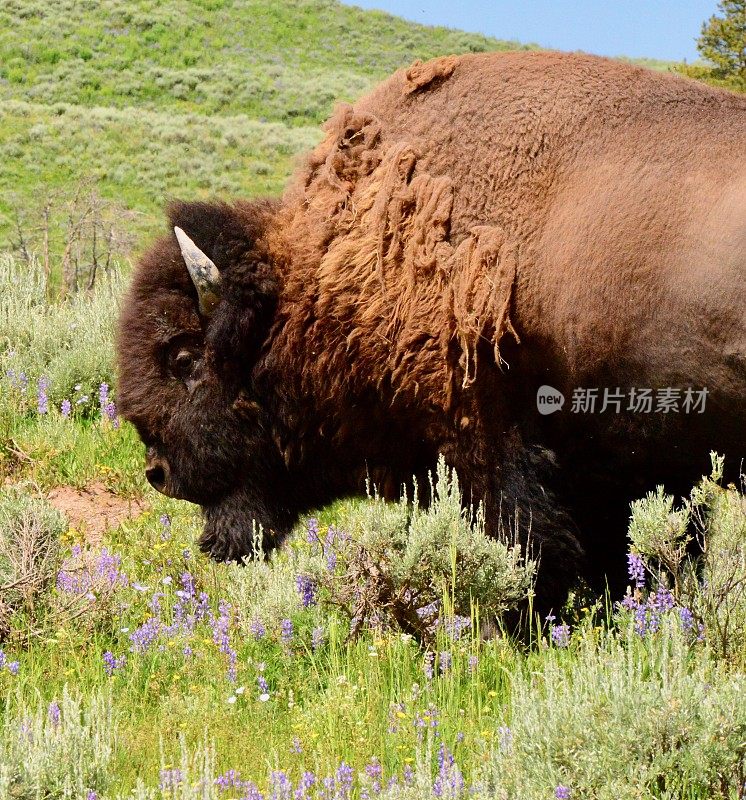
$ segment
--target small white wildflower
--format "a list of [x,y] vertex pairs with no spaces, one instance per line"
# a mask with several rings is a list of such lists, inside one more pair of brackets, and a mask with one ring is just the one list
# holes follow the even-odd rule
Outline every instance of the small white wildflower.
[[227,702],[230,704],[235,704],[237,700],[236,696],[234,695],[232,695],[227,698]]
[[171,576],[167,576],[163,578],[162,583],[165,585],[170,585],[172,582],[172,578]]
[[120,632],[124,633],[128,633],[130,629],[128,628],[130,627],[122,627],[120,630]]
[[240,686],[235,689],[235,694],[237,695],[241,695],[245,692],[245,688],[244,686]]
[[259,700],[262,702],[266,702],[270,699],[270,695],[267,693],[263,693],[259,696]]

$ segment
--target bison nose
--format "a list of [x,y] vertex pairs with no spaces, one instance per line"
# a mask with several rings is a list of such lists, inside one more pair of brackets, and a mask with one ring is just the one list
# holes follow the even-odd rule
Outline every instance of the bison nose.
[[169,496],[171,495],[170,486],[170,469],[167,461],[157,456],[153,456],[148,458],[145,471],[146,478],[153,488],[162,493]]

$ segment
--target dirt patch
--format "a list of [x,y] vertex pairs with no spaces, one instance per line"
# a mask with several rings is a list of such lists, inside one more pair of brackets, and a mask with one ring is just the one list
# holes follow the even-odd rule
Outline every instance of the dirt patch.
[[106,530],[117,527],[123,520],[139,515],[150,508],[147,502],[141,500],[121,498],[100,483],[94,483],[82,490],[67,486],[57,487],[49,492],[48,499],[53,506],[68,517],[71,526],[84,533],[88,542],[95,545],[100,542],[103,534]]

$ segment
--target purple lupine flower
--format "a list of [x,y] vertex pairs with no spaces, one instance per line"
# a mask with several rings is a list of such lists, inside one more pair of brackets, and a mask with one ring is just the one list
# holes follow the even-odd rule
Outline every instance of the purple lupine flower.
[[298,574],[296,577],[296,587],[301,599],[301,601],[303,608],[307,608],[316,604],[316,588],[314,582],[310,576],[303,574]]
[[471,623],[470,617],[455,615],[451,615],[439,618],[438,623],[446,632],[447,636],[454,641],[458,641],[461,637],[464,631],[470,627]]
[[375,794],[379,794],[381,790],[382,767],[379,761],[374,758],[365,766],[365,773],[371,781],[371,788]]
[[110,651],[106,651],[103,655],[104,667],[107,677],[112,677],[115,672],[126,664],[126,655],[123,655],[118,658]]
[[182,573],[181,578],[182,589],[176,593],[181,599],[188,600],[193,600],[196,596],[196,590],[194,576],[186,571]]
[[264,800],[264,796],[257,786],[252,781],[246,781],[243,789],[244,793],[241,800]]
[[209,605],[209,595],[203,591],[199,594],[197,603],[194,610],[196,619],[200,621],[205,619],[209,619],[211,613]]
[[269,699],[269,689],[268,684],[265,677],[261,674],[257,676],[257,682],[260,694],[260,700],[265,694],[267,699]]
[[129,636],[132,643],[130,649],[132,652],[143,653],[147,651],[153,643],[157,640],[161,630],[161,623],[158,618],[151,616]]
[[421,618],[419,619],[427,620],[434,617],[437,614],[439,605],[437,601],[434,601],[427,605],[417,609],[417,615]]
[[511,729],[507,726],[501,726],[497,729],[499,749],[503,752],[508,752],[512,746],[513,737]]
[[17,675],[20,669],[20,663],[17,661],[7,662],[7,668],[11,675]]
[[225,600],[219,600],[219,617],[211,622],[213,630],[213,641],[217,644],[220,652],[228,656],[228,679],[232,682],[236,682],[237,676],[237,655],[235,650],[231,647],[229,634],[230,614],[231,607]]
[[315,651],[322,647],[325,641],[325,629],[322,626],[316,627],[312,630],[311,641],[312,651],[316,652]]
[[558,785],[555,789],[555,796],[556,800],[569,800],[570,796],[570,788],[563,785]]
[[240,772],[234,769],[230,769],[216,778],[214,782],[222,792],[232,788],[242,789],[248,786],[248,782],[241,781]]
[[170,538],[171,532],[171,517],[167,514],[163,514],[159,517],[159,521],[162,528],[161,535],[161,539],[166,540]]
[[111,589],[129,584],[126,574],[121,571],[121,557],[111,553],[105,547],[94,557],[91,552],[84,556],[79,545],[72,548],[72,556],[64,561],[57,576],[57,589],[67,593],[82,595],[87,594],[97,589]]
[[272,800],[291,800],[292,790],[292,784],[287,774],[284,770],[274,770],[270,776],[270,780],[271,796]]
[[335,571],[337,564],[337,556],[335,552],[330,547],[326,554],[326,559],[327,571],[331,573]]
[[281,623],[281,643],[285,648],[289,648],[293,637],[293,624],[291,619],[283,619]]
[[1,649],[0,652],[0,670],[4,668],[6,664],[6,658],[5,654]]
[[570,627],[566,624],[556,626],[552,625],[551,632],[551,638],[555,646],[558,647],[563,648],[568,646],[570,641]]
[[319,526],[318,519],[314,518],[309,518],[307,521],[307,535],[306,537],[307,543],[313,545],[318,544],[319,540]]
[[411,765],[406,764],[403,770],[403,778],[405,785],[410,786],[414,786],[414,771]]
[[290,749],[292,754],[302,754],[303,751],[301,742],[298,737],[294,737]]
[[643,588],[645,584],[645,566],[643,561],[639,554],[632,552],[627,554],[628,570],[629,580],[634,582],[636,588]]
[[353,783],[353,769],[343,761],[338,768],[336,772],[337,796],[340,800],[345,800],[349,798]]
[[99,399],[99,405],[102,416],[104,415],[104,411],[107,404],[108,403],[109,387],[107,383],[104,382],[100,384],[99,389],[98,395]]
[[452,664],[452,657],[450,652],[446,651],[441,651],[439,655],[439,670],[441,675],[443,675],[451,668]]
[[433,669],[434,653],[429,651],[424,654],[424,659],[423,670],[426,678],[430,681],[433,677]]
[[86,797],[86,800],[98,800],[98,796],[96,792],[93,790],[89,790]]
[[621,607],[628,611],[632,611],[638,608],[639,604],[631,594],[627,594],[624,598],[620,603]]
[[60,410],[62,416],[66,419],[70,417],[71,413],[72,407],[71,403],[69,399],[64,399],[61,404]]
[[649,598],[649,603],[652,608],[659,612],[668,611],[674,608],[676,603],[672,593],[668,587],[663,586],[659,586],[657,591]]
[[335,794],[335,780],[333,776],[328,776],[323,779],[322,787],[318,793],[319,800],[334,800]]
[[455,761],[453,754],[441,742],[438,753],[438,771],[433,786],[433,795],[437,797],[442,797],[455,798],[459,797],[464,790],[464,780],[461,772]]
[[60,707],[57,701],[53,700],[48,707],[48,719],[52,727],[56,728],[60,724],[61,712]]
[[149,605],[151,612],[155,615],[160,615],[162,609],[160,600],[166,597],[163,592],[155,591],[149,601]]
[[176,768],[170,769],[161,769],[160,772],[159,788],[163,791],[176,789],[184,781],[184,774],[180,769]]
[[105,406],[103,410],[102,418],[109,421],[114,429],[119,429],[120,423],[117,413],[117,409],[114,402],[110,401]]
[[309,790],[316,784],[316,777],[314,773],[309,771],[304,771],[301,776],[294,794],[294,800],[310,800]]
[[17,380],[16,387],[23,393],[25,393],[28,387],[29,381],[28,377],[23,370],[17,376]]
[[249,626],[249,630],[252,634],[256,640],[258,640],[264,637],[266,633],[266,629],[263,623],[259,618],[255,617],[252,621]]
[[470,674],[473,674],[476,670],[478,663],[478,656],[473,654],[469,656],[468,662],[468,666]]
[[679,613],[682,630],[686,633],[693,631],[695,625],[693,615],[690,609],[686,607],[679,608]]
[[45,376],[41,376],[38,380],[37,407],[37,411],[41,415],[47,414],[49,409],[47,391],[49,387],[49,379]]

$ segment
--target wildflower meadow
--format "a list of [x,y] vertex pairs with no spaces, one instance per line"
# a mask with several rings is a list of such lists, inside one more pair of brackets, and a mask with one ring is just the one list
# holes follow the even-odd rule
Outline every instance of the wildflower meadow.
[[[722,461],[714,455],[712,472],[679,503],[658,491],[631,506],[628,594],[623,598],[594,597],[580,589],[562,612],[534,623],[526,639],[493,625],[502,611],[530,597],[535,566],[508,540],[488,540],[479,513],[463,512],[457,477],[441,465],[431,479],[433,502],[423,509],[413,497],[392,505],[375,498],[339,503],[305,519],[285,548],[263,559],[261,530],[255,531],[255,557],[243,565],[212,563],[194,546],[202,522],[195,507],[159,496],[143,483],[140,446],[131,428],[117,418],[110,332],[122,280],[117,272],[64,304],[48,304],[40,266],[29,272],[8,258],[0,260],[0,336],[6,344],[0,356],[0,415],[4,484],[0,492],[0,798],[242,798],[338,800],[379,797],[616,798],[742,798],[746,762],[746,502],[738,487],[721,486]],[[97,480],[121,497],[139,498],[148,506],[95,537],[82,519],[75,527],[45,496],[57,484],[82,487]],[[696,556],[687,537],[700,539]]]

